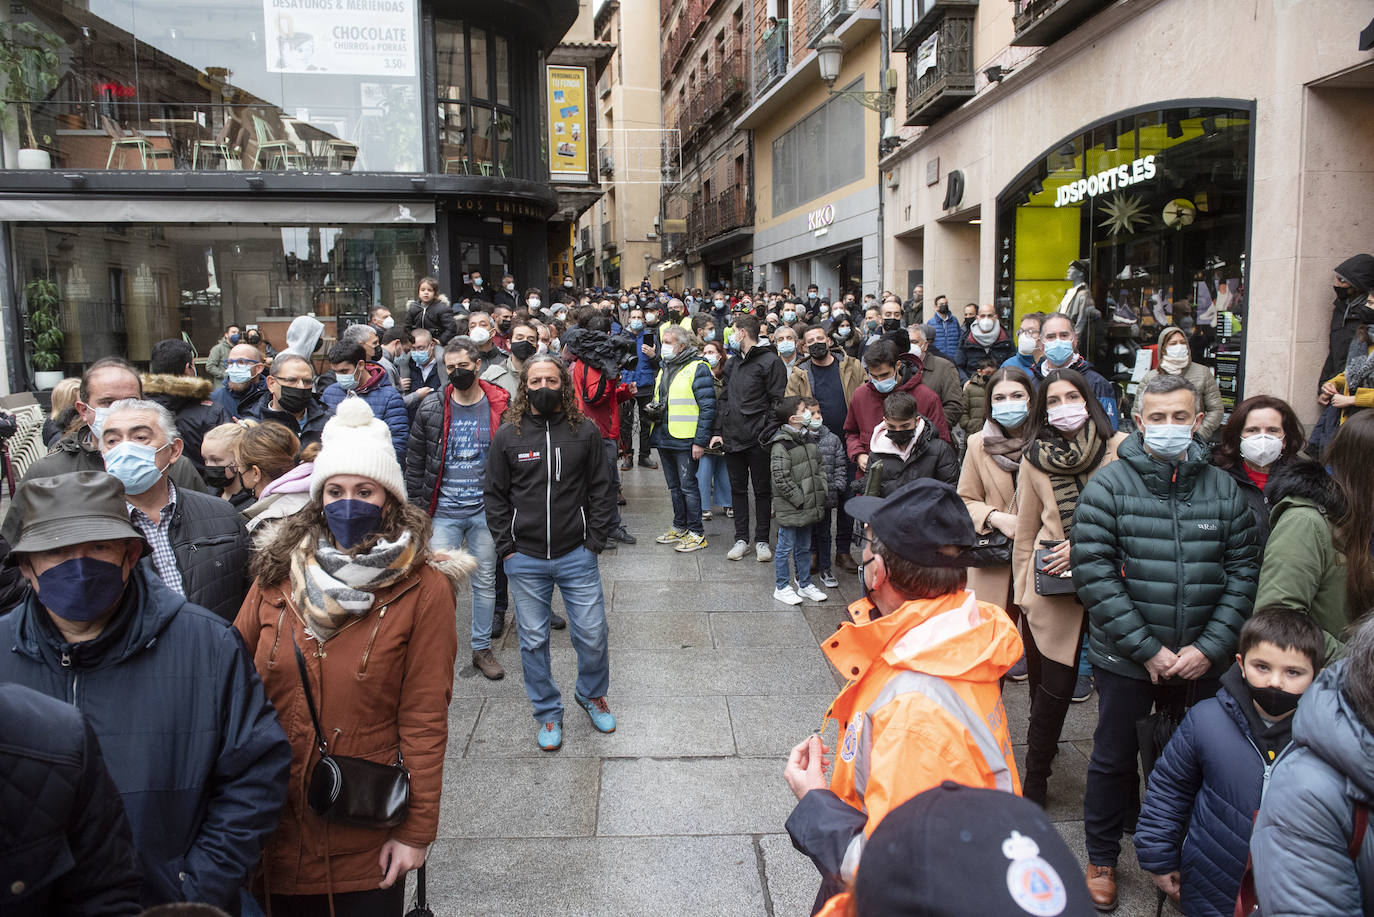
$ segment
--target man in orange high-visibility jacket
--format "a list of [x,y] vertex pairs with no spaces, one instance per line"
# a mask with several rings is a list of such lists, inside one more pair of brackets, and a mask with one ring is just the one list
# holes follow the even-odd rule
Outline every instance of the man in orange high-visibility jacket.
[[1003,608],[976,600],[965,588],[968,551],[976,537],[968,512],[952,486],[926,478],[900,488],[885,499],[857,496],[846,503],[846,512],[866,524],[860,579],[867,597],[848,608],[852,618],[822,645],[833,665],[850,680],[826,713],[840,728],[840,751],[831,769],[819,736],[811,736],[793,749],[784,775],[800,802],[786,823],[795,847],[813,859],[823,878],[813,913],[853,878],[865,841],[886,813],[914,796],[947,780],[970,786],[1020,792],[998,679],[1022,656],[1022,640]]

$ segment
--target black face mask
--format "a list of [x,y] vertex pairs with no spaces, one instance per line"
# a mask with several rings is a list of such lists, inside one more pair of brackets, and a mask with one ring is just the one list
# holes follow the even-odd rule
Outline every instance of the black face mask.
[[534,343],[527,341],[521,341],[510,344],[510,351],[512,356],[523,363],[536,353],[537,347]]
[[1256,686],[1246,683],[1253,699],[1264,712],[1271,717],[1278,718],[1290,713],[1298,707],[1301,695],[1285,691],[1279,688],[1270,686]]
[[277,400],[282,409],[291,414],[297,415],[305,411],[313,399],[313,391],[309,388],[299,388],[284,385],[280,386]]
[[503,335],[509,334],[511,327],[511,320],[507,319],[502,319],[497,326],[499,332]]
[[562,404],[562,394],[560,389],[540,388],[528,391],[528,402],[540,415],[549,416],[557,412]]
[[234,477],[228,471],[228,466],[205,465],[201,476],[207,486],[217,493],[222,492]]
[[885,318],[882,322],[882,326],[885,331],[895,331],[899,329],[901,324],[900,318]]
[[456,389],[460,391],[465,391],[471,388],[476,379],[476,371],[473,369],[454,369],[449,372],[449,379]]
[[916,432],[914,429],[902,430],[896,430],[890,429],[886,431],[887,437],[897,446],[904,448],[911,442]]
[[807,349],[810,356],[813,360],[818,361],[825,359],[829,349],[825,343],[819,342],[810,344]]

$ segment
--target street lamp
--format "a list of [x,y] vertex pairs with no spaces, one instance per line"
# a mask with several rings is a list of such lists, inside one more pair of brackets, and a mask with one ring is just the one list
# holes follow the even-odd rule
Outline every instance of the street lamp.
[[[871,92],[848,90],[834,90],[833,86],[839,74],[844,52],[844,43],[831,32],[827,32],[814,46],[821,78],[826,83],[831,96],[849,99],[869,109],[884,113],[892,111],[895,106],[894,94],[886,90]],[[886,82],[886,73],[881,79]]]

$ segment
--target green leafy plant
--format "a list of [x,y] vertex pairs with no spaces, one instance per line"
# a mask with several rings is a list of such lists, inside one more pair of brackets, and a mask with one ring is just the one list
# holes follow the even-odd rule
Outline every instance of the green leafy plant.
[[58,289],[56,283],[45,278],[36,278],[25,285],[24,294],[28,304],[30,329],[34,340],[33,366],[40,371],[55,371],[61,367],[61,350],[64,339],[60,324]]
[[[64,44],[57,35],[31,22],[0,23],[0,72],[8,78],[4,98],[19,101],[29,148],[39,148],[32,121],[31,102],[43,99],[58,86],[60,62],[57,51]],[[6,127],[13,126],[13,119],[7,107],[0,112]],[[44,142],[50,142],[50,138],[44,134]]]

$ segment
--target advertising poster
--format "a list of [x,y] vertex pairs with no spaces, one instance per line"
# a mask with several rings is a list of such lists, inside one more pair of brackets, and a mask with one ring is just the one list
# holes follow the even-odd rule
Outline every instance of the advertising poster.
[[550,172],[552,176],[587,179],[589,170],[587,99],[587,73],[585,67],[564,67],[548,66],[547,77]]
[[263,0],[265,21],[267,70],[273,73],[321,73],[376,76],[414,77],[417,52],[417,25],[415,0]]

